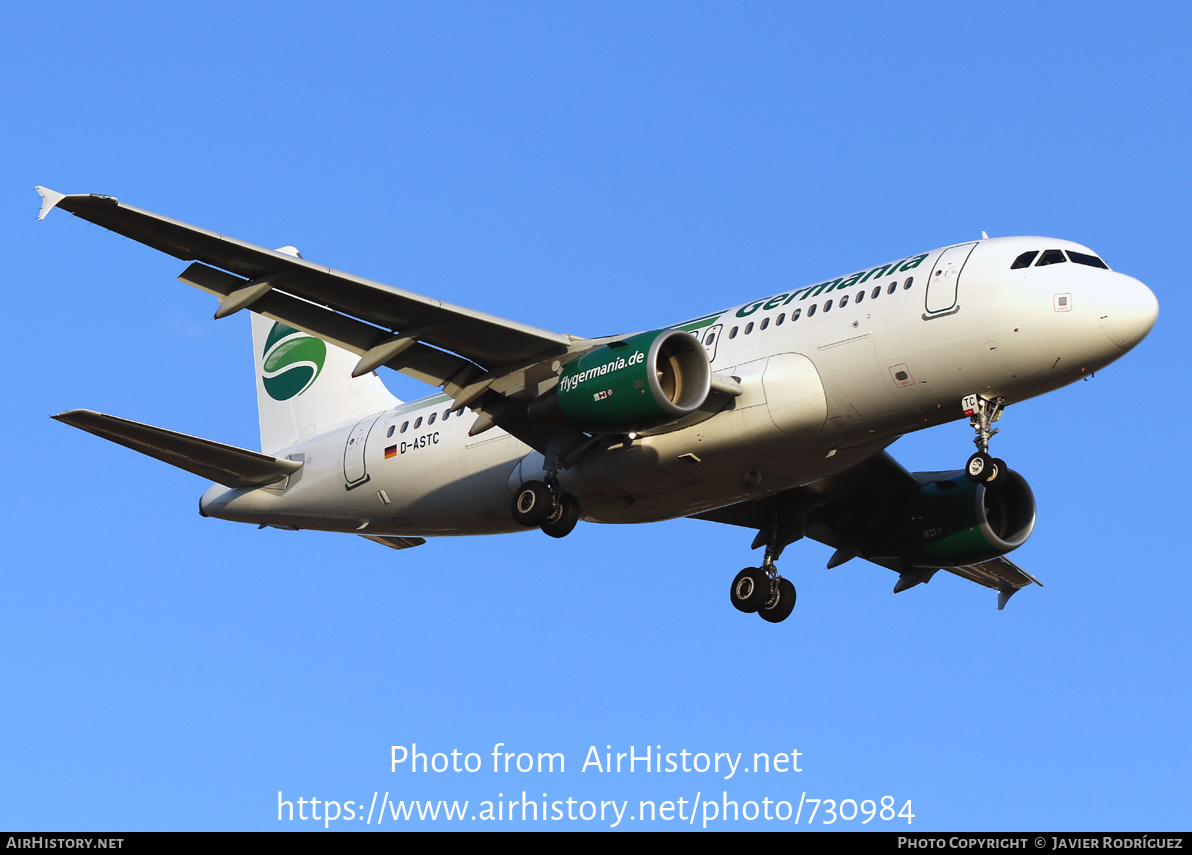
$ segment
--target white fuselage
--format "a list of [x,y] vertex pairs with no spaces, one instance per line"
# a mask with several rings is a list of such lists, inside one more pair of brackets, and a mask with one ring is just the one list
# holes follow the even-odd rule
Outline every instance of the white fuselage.
[[[585,455],[575,467],[559,473],[561,487],[579,500],[584,519],[627,524],[685,516],[811,483],[852,466],[908,432],[962,418],[961,398],[973,393],[1014,403],[1070,383],[1114,361],[1145,336],[1157,317],[1157,300],[1145,285],[1129,276],[1074,261],[1010,269],[1026,251],[1062,250],[1092,255],[1084,246],[1051,238],[1022,237],[984,240],[936,250],[823,283],[774,295],[676,326],[704,341],[715,374],[735,377],[744,391],[718,413]],[[303,468],[281,485],[254,489],[210,488],[200,504],[205,515],[246,522],[377,535],[466,535],[524,530],[511,517],[512,492],[522,481],[542,477],[543,457],[498,428],[470,437],[474,416],[466,411],[447,415],[452,400],[441,394],[329,430],[278,454],[303,461]]]

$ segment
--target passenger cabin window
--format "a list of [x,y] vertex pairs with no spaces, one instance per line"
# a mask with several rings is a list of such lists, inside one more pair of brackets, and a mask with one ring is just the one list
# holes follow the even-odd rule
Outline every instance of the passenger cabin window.
[[1067,262],[1067,260],[1062,250],[1056,249],[1052,249],[1044,251],[1035,266],[1039,267],[1054,264]]
[[895,281],[891,282],[887,289],[887,294],[893,294],[897,288],[898,283]]
[[1017,257],[1012,264],[1010,269],[1020,269],[1029,267],[1039,253],[1038,249],[1033,251],[1026,252]]
[[734,326],[731,330],[729,334],[730,340],[736,337],[739,328]]
[[909,277],[905,282],[903,286],[903,290],[908,290],[912,287],[913,283],[913,277]]
[[874,288],[871,294],[871,298],[876,299],[880,294],[882,289],[880,285]]
[[390,425],[386,433],[386,437],[392,437],[396,429],[396,425]]
[[409,426],[409,421],[407,420],[403,422],[403,423],[400,429],[400,433],[405,433]]
[[711,346],[715,339],[715,332],[709,332],[706,336],[704,342],[705,346]]
[[865,291],[862,290],[856,295],[854,303],[860,303],[864,299],[865,295]]
[[759,329],[764,330],[769,326],[770,320],[769,318],[765,318],[761,323]]
[[1068,251],[1068,255],[1072,262],[1102,269],[1109,269],[1107,265],[1097,256],[1073,251]]
[[814,315],[816,311],[817,305],[813,304],[808,308],[807,316],[810,317]]
[[830,311],[833,304],[833,300],[829,299],[824,305],[824,312]]
[[783,324],[786,316],[785,313],[781,313],[778,317],[775,323],[776,326],[779,326]]
[[796,321],[800,318],[801,314],[801,309],[797,309],[792,313],[791,318],[792,322]]
[[429,417],[427,422],[428,426],[434,424],[437,417],[437,413],[431,413]]
[[845,294],[840,300],[840,304],[839,304],[841,308],[845,307],[848,303],[849,299],[849,295]]
[[416,419],[413,427],[416,430],[420,428],[423,420],[422,417]]
[[754,324],[751,322],[746,325],[744,332],[745,336],[751,334],[754,328]]

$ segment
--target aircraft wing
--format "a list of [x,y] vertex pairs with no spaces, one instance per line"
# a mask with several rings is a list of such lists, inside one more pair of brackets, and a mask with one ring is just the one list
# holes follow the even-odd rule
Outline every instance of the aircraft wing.
[[[956,475],[956,471],[910,473],[884,451],[853,467],[815,483],[766,498],[745,502],[697,515],[693,518],[758,529],[753,548],[766,545],[769,526],[777,522],[779,535],[777,553],[786,545],[804,535],[837,550],[827,564],[830,569],[860,554],[857,544],[860,534],[849,522],[866,518],[864,509],[885,496]],[[1003,556],[973,565],[943,568],[912,567],[896,557],[871,556],[867,560],[900,573],[895,593],[930,579],[939,568],[999,592],[999,610],[1016,591],[1031,584],[1043,585],[1039,580]],[[790,521],[797,517],[805,521],[803,530]]]
[[977,564],[945,569],[954,574],[999,591],[999,609],[1003,608],[1010,595],[1018,590],[1031,584],[1043,585],[1040,581],[1013,562],[1003,556]]
[[[752,528],[762,528],[768,525],[776,509],[781,513],[783,505],[800,504],[805,515],[811,516],[818,508],[848,500],[852,495],[859,498],[904,488],[913,488],[918,483],[914,476],[899,464],[887,452],[881,452],[844,471],[806,486],[787,491],[772,497],[744,502],[696,515],[692,518]],[[821,540],[829,545],[840,546],[828,540]],[[830,537],[830,533],[825,530],[824,535]]]
[[270,250],[118,202],[114,197],[99,195],[66,195],[38,186],[43,201],[39,220],[55,207],[182,260],[195,262],[178,278],[222,298],[217,318],[246,307],[363,356],[356,373],[364,373],[383,365],[445,389],[462,406],[484,407],[474,403],[491,388],[496,392],[520,391],[525,384],[524,370],[570,350],[585,340],[532,327],[327,268],[285,251]]

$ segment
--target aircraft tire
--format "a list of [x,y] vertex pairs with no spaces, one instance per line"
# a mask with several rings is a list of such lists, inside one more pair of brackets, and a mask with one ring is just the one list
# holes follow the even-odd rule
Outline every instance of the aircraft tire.
[[1008,471],[1008,467],[1004,460],[997,458],[993,458],[989,477],[985,481],[986,484],[992,484],[1000,482],[1004,477]]
[[758,614],[762,619],[772,623],[778,623],[784,621],[791,613],[796,603],[796,590],[793,584],[789,580],[780,577],[777,581],[775,586],[777,595],[772,602],[768,602],[759,607]]
[[771,588],[769,576],[760,568],[745,568],[736,575],[730,588],[730,596],[733,606],[743,613],[755,613],[771,597]]
[[552,538],[564,538],[576,527],[580,514],[579,503],[571,494],[561,493],[541,525],[543,532]]
[[554,499],[549,489],[543,482],[532,480],[523,483],[519,488],[514,498],[512,509],[514,520],[524,527],[531,528],[539,526],[544,522],[553,509]]
[[989,479],[994,471],[994,459],[988,454],[980,451],[973,454],[966,463],[965,472],[967,478],[974,483],[982,483]]

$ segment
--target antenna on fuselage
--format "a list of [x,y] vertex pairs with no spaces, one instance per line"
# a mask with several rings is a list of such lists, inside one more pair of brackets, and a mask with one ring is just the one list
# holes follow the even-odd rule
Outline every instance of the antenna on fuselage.
[[989,237],[986,231],[982,229],[981,236],[982,234],[982,239],[986,240],[990,238]]

